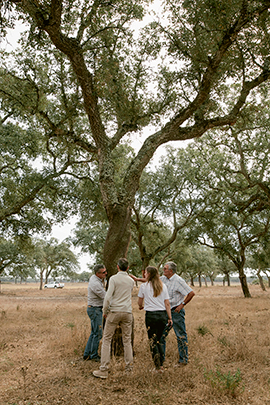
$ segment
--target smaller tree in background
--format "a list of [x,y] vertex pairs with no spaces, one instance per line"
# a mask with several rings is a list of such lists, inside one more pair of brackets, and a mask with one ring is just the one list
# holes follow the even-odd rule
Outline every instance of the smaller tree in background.
[[269,235],[266,235],[266,237],[262,238],[260,246],[256,248],[250,250],[247,261],[247,264],[250,269],[252,269],[259,282],[260,286],[263,291],[266,291],[266,289],[262,273],[269,279],[268,273],[270,269],[270,252]]
[[45,278],[46,284],[50,276],[54,278],[61,276],[72,276],[75,270],[79,268],[78,260],[76,256],[70,249],[69,244],[65,241],[59,244],[56,238],[52,238],[48,241],[37,239],[35,241],[35,247],[33,256],[34,266],[39,270],[40,284],[40,291],[43,286],[43,278]]
[[140,187],[136,195],[135,203],[133,207],[133,214],[131,220],[132,238],[139,248],[143,271],[153,259],[160,264],[173,255],[179,242],[180,234],[183,236],[185,229],[187,229],[197,216],[202,214],[208,203],[206,194],[202,195],[197,189],[192,177],[189,163],[186,158],[186,152],[182,149],[176,150],[172,148],[167,148],[167,154],[160,161],[160,165],[153,171],[144,172],[141,178]]
[[211,284],[213,284],[215,278],[218,273],[217,267],[216,258],[213,252],[210,248],[193,243],[188,242],[189,245],[186,251],[186,256],[180,261],[180,265],[184,274],[189,276],[191,281],[191,285],[194,285],[194,281],[197,277],[199,284],[200,288],[202,285],[202,277],[204,280],[207,287],[207,278],[211,279],[210,280]]
[[228,256],[225,255],[220,252],[215,252],[218,254],[216,255],[217,261],[217,266],[218,272],[219,274],[223,274],[223,285],[225,285],[227,281],[227,287],[228,286],[230,286],[230,275],[235,272],[235,266]]
[[[209,192],[213,197],[213,202],[194,223],[194,231],[201,243],[214,249],[225,255],[233,262],[238,273],[243,292],[245,297],[250,297],[245,271],[247,253],[249,249],[260,245],[260,239],[268,234],[270,220],[269,211],[265,209],[260,209],[258,203],[258,186],[250,187],[241,171],[241,162],[239,158],[237,143],[234,136],[224,138],[221,134],[219,139],[214,140],[209,137],[199,140],[189,147],[190,161],[193,166],[197,186],[202,192],[206,192],[209,199]],[[250,166],[256,173],[256,159],[250,162]],[[268,165],[263,168],[265,175],[268,171]]]
[[5,239],[4,237],[0,237],[0,277],[2,273],[3,274],[11,275],[15,277],[26,278],[30,275],[33,274],[33,270],[31,266],[31,259],[33,251],[33,247],[32,242],[30,238],[23,235],[11,239]]

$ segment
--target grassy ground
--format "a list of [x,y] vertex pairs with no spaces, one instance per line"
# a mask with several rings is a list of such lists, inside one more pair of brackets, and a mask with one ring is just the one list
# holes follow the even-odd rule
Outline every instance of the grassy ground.
[[137,287],[133,292],[135,327],[135,346],[134,373],[128,376],[123,373],[123,358],[112,358],[109,380],[99,380],[92,376],[92,371],[97,369],[97,363],[82,360],[82,354],[90,332],[90,323],[86,313],[87,293],[87,284],[66,284],[64,290],[38,290],[38,285],[15,285],[3,284],[0,296],[0,405],[9,405],[79,404],[88,405],[137,404],[146,405],[207,404],[270,405],[270,291],[262,292],[258,286],[250,286],[252,299],[244,299],[240,286],[225,287],[221,286],[195,288],[196,295],[186,309],[186,319],[189,342],[190,362],[185,368],[174,367],[177,362],[177,346],[173,330],[168,337],[165,371],[162,375],[151,372],[153,368],[144,323],[144,312],[137,309]]

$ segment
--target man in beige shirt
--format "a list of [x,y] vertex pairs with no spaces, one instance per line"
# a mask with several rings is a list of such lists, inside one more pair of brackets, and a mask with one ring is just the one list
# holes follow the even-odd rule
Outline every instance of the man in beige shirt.
[[124,356],[126,367],[126,371],[130,371],[132,369],[133,357],[133,353],[131,340],[132,330],[132,313],[131,296],[134,283],[127,273],[128,267],[128,261],[124,258],[120,258],[117,265],[118,273],[110,278],[109,283],[109,287],[106,293],[103,304],[103,315],[106,319],[101,350],[101,362],[100,369],[93,372],[94,377],[104,378],[108,378],[108,366],[110,361],[111,341],[117,326],[120,325],[122,332],[122,337],[124,349]]

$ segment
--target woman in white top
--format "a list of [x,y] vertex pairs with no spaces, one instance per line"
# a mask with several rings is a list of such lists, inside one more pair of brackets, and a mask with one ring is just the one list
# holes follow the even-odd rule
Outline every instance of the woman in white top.
[[[145,322],[150,343],[150,348],[156,369],[162,369],[163,367],[164,354],[162,345],[160,341],[167,323],[169,328],[172,327],[172,319],[168,293],[167,288],[161,281],[156,267],[148,266],[146,269],[146,282],[141,285],[138,295],[138,301],[139,309],[146,309]],[[144,306],[142,305],[144,300]]]

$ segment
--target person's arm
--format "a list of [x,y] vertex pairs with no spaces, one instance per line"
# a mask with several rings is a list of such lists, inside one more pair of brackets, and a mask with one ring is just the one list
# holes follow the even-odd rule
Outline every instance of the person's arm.
[[104,299],[106,293],[105,289],[101,283],[100,282],[96,282],[92,287],[92,290],[99,298]]
[[141,281],[142,282],[146,282],[147,281],[146,278],[138,278],[131,274],[128,275],[136,282]]
[[138,299],[138,305],[140,310],[142,310],[144,308],[143,303],[143,299],[144,298],[140,297]]
[[187,295],[184,300],[179,306],[175,308],[175,312],[179,313],[182,308],[184,308],[185,305],[190,302],[192,298],[193,298],[195,294],[194,291],[190,291]]
[[168,323],[171,327],[173,323],[172,319],[171,310],[171,309],[169,301],[169,299],[165,299],[164,302],[166,310],[168,317]]

